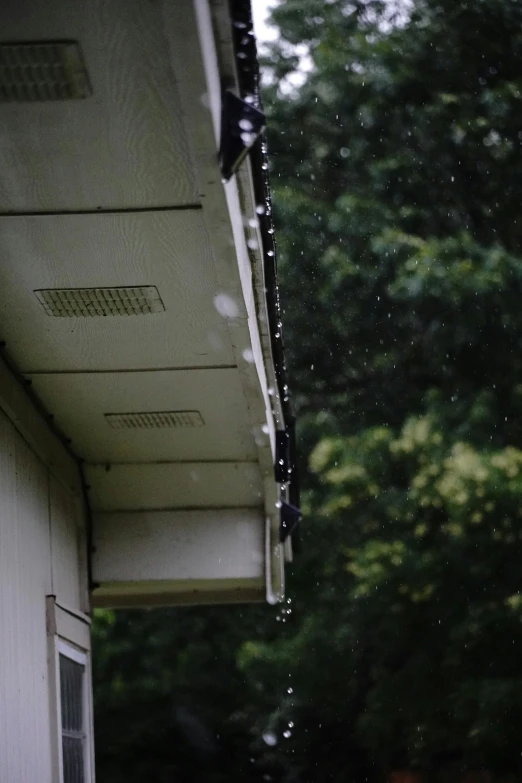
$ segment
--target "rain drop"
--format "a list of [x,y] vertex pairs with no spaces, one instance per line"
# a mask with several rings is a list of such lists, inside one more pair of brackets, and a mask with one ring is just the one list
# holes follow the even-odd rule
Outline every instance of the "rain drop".
[[246,147],[250,146],[255,142],[256,136],[254,133],[248,132],[244,132],[240,134],[241,139]]
[[220,293],[214,297],[214,304],[215,308],[220,315],[225,318],[236,318],[239,314],[239,309],[235,301],[228,294]]

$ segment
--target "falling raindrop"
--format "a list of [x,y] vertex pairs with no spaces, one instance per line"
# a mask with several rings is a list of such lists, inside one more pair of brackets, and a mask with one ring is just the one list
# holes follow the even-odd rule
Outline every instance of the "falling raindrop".
[[247,131],[240,133],[240,137],[246,147],[250,146],[254,143],[256,139],[256,133],[246,132]]
[[236,318],[239,314],[239,309],[235,301],[228,294],[220,293],[214,299],[214,304],[215,308],[220,315],[225,318]]
[[275,734],[271,732],[265,732],[262,736],[265,743],[270,747],[274,747],[277,743],[277,738]]

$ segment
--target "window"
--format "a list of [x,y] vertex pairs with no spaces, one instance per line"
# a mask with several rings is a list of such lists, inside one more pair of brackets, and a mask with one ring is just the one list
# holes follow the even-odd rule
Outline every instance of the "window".
[[63,783],[85,783],[86,743],[85,718],[85,679],[87,658],[85,654],[60,640],[58,648],[59,659],[61,729],[62,758],[63,762]]
[[60,665],[60,700],[63,770],[63,783],[85,783],[85,747],[86,743],[85,720],[85,669],[87,662],[87,656],[83,653],[60,640],[58,650]]
[[90,649],[90,618],[80,612],[65,608],[57,603],[54,596],[46,596],[46,606],[49,662],[49,688],[51,724],[53,740],[52,748],[53,782],[58,783],[94,783],[94,767]]

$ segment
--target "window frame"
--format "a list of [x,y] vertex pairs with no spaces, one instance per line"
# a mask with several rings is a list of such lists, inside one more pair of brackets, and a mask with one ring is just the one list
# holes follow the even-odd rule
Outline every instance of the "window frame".
[[53,760],[53,779],[58,783],[64,783],[62,722],[60,678],[60,654],[85,667],[82,678],[82,711],[84,740],[83,747],[84,769],[84,783],[94,783],[94,752],[92,674],[90,644],[90,617],[64,608],[56,603],[53,596],[47,596],[48,647],[50,708]]
[[83,767],[83,781],[87,780],[88,729],[87,687],[86,683],[88,659],[87,651],[81,650],[71,644],[58,636],[57,644],[59,680],[58,695],[60,718],[59,724],[60,740],[60,749],[62,756],[62,778],[63,776],[63,745],[64,733],[62,719],[61,665],[60,658],[65,658],[82,667],[81,684],[81,744]]

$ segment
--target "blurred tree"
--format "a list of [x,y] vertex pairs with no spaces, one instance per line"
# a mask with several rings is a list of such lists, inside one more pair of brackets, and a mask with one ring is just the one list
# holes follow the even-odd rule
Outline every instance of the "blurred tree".
[[286,342],[301,430],[302,483],[306,486],[302,549],[291,579],[291,603],[284,607],[103,614],[96,622],[96,679],[99,782],[183,780],[366,781],[407,766],[434,774],[456,766],[522,774],[518,726],[522,718],[522,518],[521,514],[522,470],[522,222],[522,3],[518,0],[284,0],[272,12],[281,34],[265,58],[267,108]]

